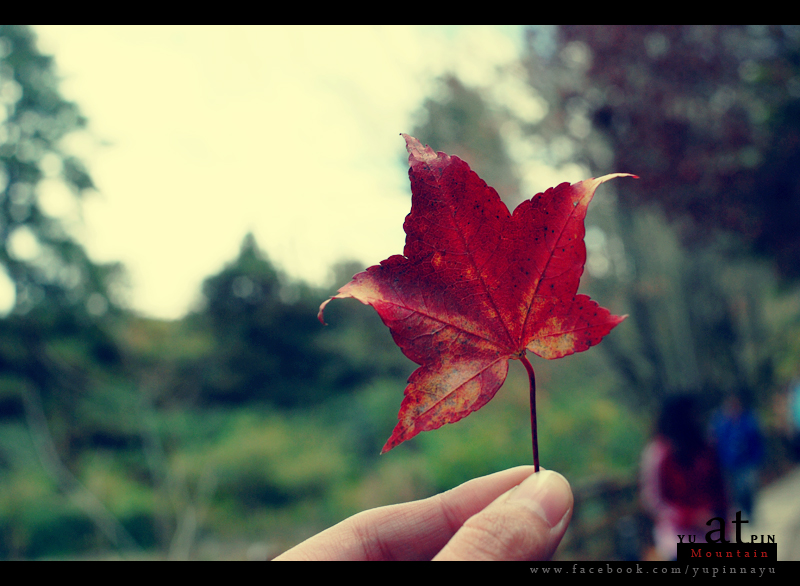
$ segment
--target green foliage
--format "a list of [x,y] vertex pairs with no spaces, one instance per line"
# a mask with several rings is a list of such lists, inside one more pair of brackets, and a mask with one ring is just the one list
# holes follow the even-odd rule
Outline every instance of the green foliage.
[[[239,256],[218,274],[207,279],[202,287],[206,302],[204,309],[190,319],[201,329],[205,328],[213,337],[213,349],[189,368],[199,389],[201,401],[211,404],[241,404],[247,402],[261,402],[285,408],[314,404],[333,396],[351,391],[384,371],[384,356],[388,349],[387,337],[376,334],[379,321],[357,317],[355,322],[335,331],[323,329],[316,317],[319,304],[326,294],[301,283],[293,283],[276,270],[250,234],[244,238]],[[332,315],[337,323],[348,324],[341,313]],[[352,307],[342,310],[349,317],[356,314]]]
[[267,414],[260,416],[254,413],[242,413],[234,415],[232,428],[209,449],[194,457],[189,456],[181,463],[190,475],[198,479],[205,473],[213,474],[217,479],[215,498],[221,501],[230,500],[234,505],[247,510],[263,506],[274,507],[298,500],[322,496],[326,487],[349,474],[351,466],[341,443],[341,438],[335,435],[321,445],[317,445],[319,431],[313,432],[317,424],[305,417],[297,418]]
[[287,407],[306,403],[314,398],[304,393],[314,390],[315,394],[323,394],[326,389],[319,386],[319,368],[309,368],[309,363],[316,362],[323,367],[332,357],[323,352],[309,353],[320,325],[315,320],[315,300],[306,287],[287,283],[258,248],[253,235],[248,235],[243,242],[239,257],[219,274],[206,280],[203,289],[207,305],[197,319],[205,322],[214,336],[215,346],[212,358],[199,365],[198,375],[203,399],[207,401],[234,404],[250,401],[262,401]]

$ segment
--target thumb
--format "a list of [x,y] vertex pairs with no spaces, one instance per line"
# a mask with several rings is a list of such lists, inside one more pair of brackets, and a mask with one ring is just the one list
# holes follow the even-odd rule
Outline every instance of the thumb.
[[549,560],[563,537],[572,514],[573,496],[569,484],[564,477],[554,471],[542,470],[531,475],[519,485],[499,497],[483,510],[469,518],[433,560],[518,560]]

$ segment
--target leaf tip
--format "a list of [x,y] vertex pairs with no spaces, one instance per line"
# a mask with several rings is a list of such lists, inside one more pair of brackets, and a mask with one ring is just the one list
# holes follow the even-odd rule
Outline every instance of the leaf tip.
[[594,180],[599,184],[615,178],[625,177],[629,177],[637,179],[640,179],[640,177],[636,175],[628,173],[614,173],[608,174]]
[[335,297],[331,297],[323,302],[320,306],[318,313],[318,319],[323,326],[327,326],[328,325],[324,320],[323,314],[325,306]]
[[397,441],[395,437],[396,433],[393,433],[391,437],[387,440],[380,453],[382,455],[388,452],[401,443],[403,441]]
[[409,154],[409,163],[412,167],[416,164],[429,162],[437,159],[438,157],[437,153],[428,145],[423,146],[416,138],[404,133],[401,133],[406,142],[406,147]]
[[610,325],[609,332],[624,321],[629,316],[626,314],[621,316],[610,314],[609,317],[609,323]]

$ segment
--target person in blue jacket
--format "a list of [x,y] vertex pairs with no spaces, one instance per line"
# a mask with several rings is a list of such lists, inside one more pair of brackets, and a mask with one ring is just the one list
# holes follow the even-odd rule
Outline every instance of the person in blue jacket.
[[711,434],[715,443],[721,467],[729,487],[729,494],[736,510],[741,510],[745,518],[751,518],[754,497],[759,485],[759,471],[764,458],[764,440],[756,415],[747,403],[744,394],[732,394],[725,401],[721,409],[716,412],[711,421]]

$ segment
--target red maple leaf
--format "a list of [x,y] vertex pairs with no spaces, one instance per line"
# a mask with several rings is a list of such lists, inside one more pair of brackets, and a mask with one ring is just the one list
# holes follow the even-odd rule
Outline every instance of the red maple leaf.
[[506,379],[509,359],[521,359],[531,377],[532,423],[534,434],[534,459],[538,467],[535,427],[534,377],[525,350],[550,360],[585,350],[601,341],[624,317],[615,316],[585,295],[576,294],[586,258],[584,216],[597,187],[606,180],[628,174],[615,174],[571,184],[564,183],[521,203],[512,214],[492,189],[458,157],[435,151],[404,134],[409,154],[412,206],[404,224],[406,242],[403,255],[395,255],[357,275],[320,307],[318,318],[323,322],[323,309],[331,300],[351,297],[372,306],[390,329],[394,340],[408,358],[421,366],[410,375],[395,429],[383,449],[382,454],[419,433],[458,421],[488,403]]

